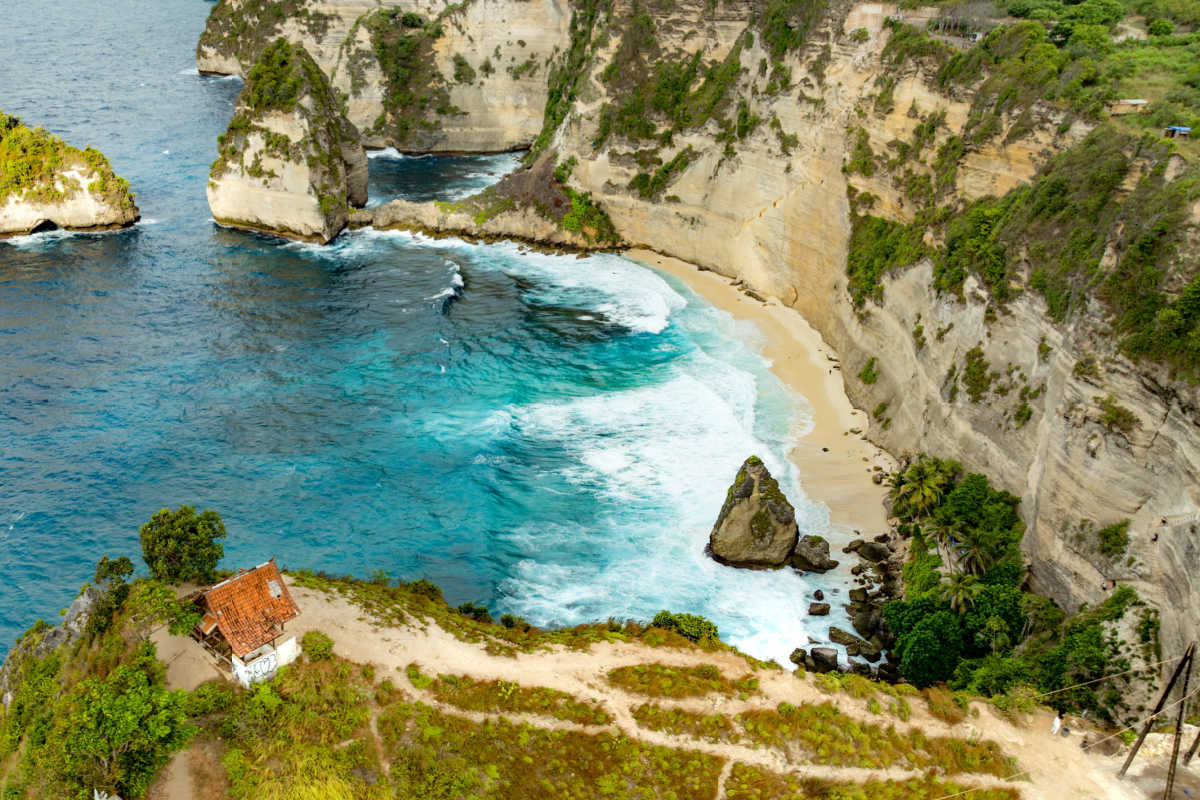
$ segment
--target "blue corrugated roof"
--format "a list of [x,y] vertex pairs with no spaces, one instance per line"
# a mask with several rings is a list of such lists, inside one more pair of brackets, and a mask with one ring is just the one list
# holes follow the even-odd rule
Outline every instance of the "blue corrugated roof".
[[1190,133],[1192,129],[1186,126],[1170,125],[1172,126],[1167,126],[1167,130],[1173,130],[1177,132]]

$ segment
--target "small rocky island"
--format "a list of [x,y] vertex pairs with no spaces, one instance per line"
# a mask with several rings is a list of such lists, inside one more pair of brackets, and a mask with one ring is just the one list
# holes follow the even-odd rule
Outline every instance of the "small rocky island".
[[800,536],[793,507],[761,459],[751,455],[740,468],[710,535],[708,550],[716,561],[732,566],[763,569],[778,568],[788,564],[798,569],[823,573],[837,566],[838,562],[829,558],[829,544],[823,537],[812,535]]
[[363,206],[367,198],[367,162],[358,132],[345,116],[344,103],[304,47],[279,39],[266,48],[248,75],[227,131],[219,139],[219,154],[212,166],[206,195],[215,220],[222,225],[265,232],[306,241],[326,243],[348,225],[350,208]]
[[30,128],[17,118],[0,111],[0,237],[23,235],[46,229],[59,228],[74,231],[95,231],[115,229],[130,226],[140,218],[128,182],[114,173],[108,160],[102,153],[90,147],[79,150],[41,128]]

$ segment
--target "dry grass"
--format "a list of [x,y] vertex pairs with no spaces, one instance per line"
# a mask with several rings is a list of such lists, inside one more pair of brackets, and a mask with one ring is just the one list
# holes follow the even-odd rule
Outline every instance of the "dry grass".
[[667,697],[676,698],[701,696],[711,693],[716,693],[744,698],[759,692],[759,680],[748,673],[737,680],[727,679],[715,665],[705,664],[686,667],[671,667],[656,662],[617,668],[608,672],[607,679],[610,684],[624,690],[654,697]]
[[479,681],[465,675],[440,675],[435,679],[422,674],[417,664],[410,664],[407,671],[410,681],[419,688],[428,688],[438,700],[466,710],[493,713],[524,713],[539,714],[584,725],[603,725],[611,722],[609,715],[594,702],[580,700],[567,693],[544,687],[526,687],[513,682],[499,680]]
[[[726,783],[727,800],[922,800],[956,793],[969,787],[941,780],[931,775],[907,781],[890,781],[874,780],[861,784],[834,782],[791,774],[780,774],[736,762]],[[1020,793],[1013,788],[998,789],[977,789],[970,794],[970,800],[1020,800]]]
[[671,709],[652,704],[643,704],[632,709],[632,715],[639,725],[648,729],[699,739],[715,743],[737,741],[741,739],[740,731],[729,718],[723,714],[704,715],[680,709]]
[[431,800],[467,797],[511,798],[515,800],[544,797],[586,800],[597,798],[713,798],[723,760],[697,752],[648,745],[626,737],[607,733],[593,735],[572,731],[550,731],[501,719],[479,725],[419,704],[398,703],[388,708],[379,719],[379,728],[392,768],[390,776],[397,796]]
[[779,749],[797,760],[844,767],[918,769],[939,768],[946,774],[980,773],[1003,777],[1016,771],[1013,760],[1005,756],[997,744],[990,741],[969,741],[947,737],[929,737],[917,729],[902,735],[892,727],[860,722],[843,713],[830,703],[795,706],[783,702],[776,711],[754,710],[744,712],[736,718],[751,741]]

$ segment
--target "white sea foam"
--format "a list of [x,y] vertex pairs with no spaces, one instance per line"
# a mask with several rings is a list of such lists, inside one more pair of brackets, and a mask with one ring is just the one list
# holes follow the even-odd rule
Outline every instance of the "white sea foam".
[[177,74],[182,75],[198,76],[200,74],[198,68],[195,67],[191,67],[180,70]]
[[407,159],[423,159],[435,157],[431,154],[406,154],[402,153],[392,146],[380,149],[374,149],[368,150],[366,154],[368,158]]
[[[830,523],[823,507],[810,503],[795,482],[794,470],[777,449],[754,435],[755,375],[698,353],[667,383],[507,410],[512,435],[543,441],[546,447],[564,449],[576,463],[565,471],[569,481],[602,498],[605,515],[588,526],[530,524],[502,537],[524,556],[502,587],[508,606],[527,616],[549,622],[572,624],[606,616],[646,618],[665,607],[703,614],[717,620],[726,639],[756,655],[785,663],[792,649],[807,643],[802,605],[809,587],[835,585],[836,578],[800,577],[791,571],[751,572],[720,566],[704,554],[708,533],[731,480],[745,456],[757,452],[783,484],[796,509],[801,530],[826,533]],[[554,556],[564,547],[573,555],[563,563]]]

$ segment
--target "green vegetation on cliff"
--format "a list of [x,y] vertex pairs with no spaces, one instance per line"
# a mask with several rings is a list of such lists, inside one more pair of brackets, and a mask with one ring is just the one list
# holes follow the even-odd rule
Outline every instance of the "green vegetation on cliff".
[[[14,199],[21,199],[33,203],[55,203],[68,199],[81,191],[86,190],[109,204],[119,208],[132,208],[134,202],[127,180],[115,175],[105,155],[90,147],[81,150],[66,144],[63,140],[40,128],[29,128],[16,117],[0,112],[0,207]],[[96,176],[85,187],[76,179],[64,174],[71,169]]]
[[197,53],[209,50],[232,57],[243,65],[253,65],[260,55],[277,37],[283,25],[290,21],[312,35],[319,37],[325,33],[330,21],[328,15],[310,10],[308,0],[220,0],[212,7],[205,29],[197,45]]
[[[1139,601],[1132,587],[1119,587],[1099,606],[1068,616],[1049,600],[1023,590],[1026,575],[1018,547],[1024,532],[1015,495],[993,489],[983,474],[963,474],[958,462],[923,456],[893,478],[891,493],[895,513],[903,520],[903,532],[912,537],[910,559],[904,568],[906,598],[888,603],[883,614],[896,639],[895,650],[905,677],[919,687],[947,681],[955,688],[985,695],[1049,693],[1126,671],[1136,666],[1127,644],[1140,649],[1141,663],[1157,663],[1157,614]],[[1122,689],[1139,680],[1155,680],[1158,671],[1151,669],[1102,684],[1102,689],[1076,688],[1054,695],[1054,705],[1115,720],[1129,711]],[[1112,625],[1130,613],[1137,613],[1146,632],[1138,642],[1122,643],[1113,632]]]

